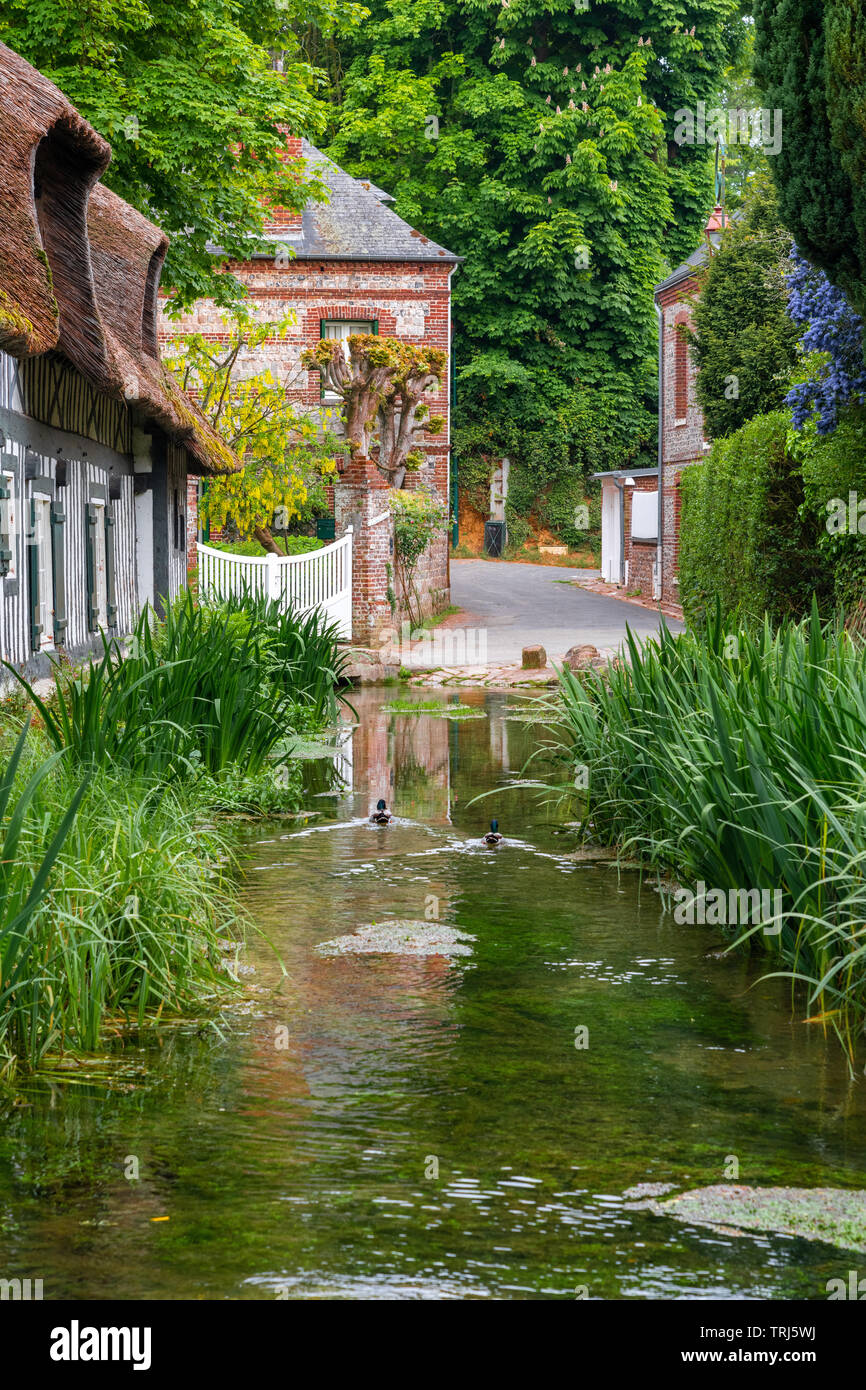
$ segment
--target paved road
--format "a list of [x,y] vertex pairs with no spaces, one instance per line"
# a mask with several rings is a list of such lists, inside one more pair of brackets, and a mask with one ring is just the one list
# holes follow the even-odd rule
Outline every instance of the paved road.
[[[595,571],[519,563],[481,560],[451,560],[451,600],[473,616],[465,624],[487,628],[487,661],[492,664],[520,663],[522,647],[539,643],[544,646],[549,659],[560,659],[571,646],[587,642],[599,648],[616,648],[625,640],[627,624],[639,638],[659,631],[659,617],[654,611],[617,599],[589,592],[564,581],[599,574]],[[668,626],[674,631],[682,631],[682,624],[668,618]]]

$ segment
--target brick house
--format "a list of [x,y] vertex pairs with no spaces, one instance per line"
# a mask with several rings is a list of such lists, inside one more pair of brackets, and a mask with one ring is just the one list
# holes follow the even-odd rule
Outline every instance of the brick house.
[[[328,202],[310,201],[301,213],[270,207],[265,224],[266,249],[254,251],[246,262],[228,262],[226,268],[247,286],[249,297],[265,317],[276,320],[291,312],[294,323],[286,337],[263,343],[255,367],[267,366],[286,384],[290,398],[313,413],[332,409],[331,427],[337,427],[339,400],[323,391],[318,371],[301,367],[300,353],[323,338],[347,338],[351,332],[371,332],[434,345],[448,353],[448,366],[438,391],[429,398],[430,414],[446,418],[443,433],[419,435],[419,445],[427,460],[420,471],[407,477],[407,487],[425,486],[449,501],[451,327],[451,279],[460,258],[410,227],[387,206],[394,199],[371,183],[348,175],[305,140],[288,138],[287,156],[304,159],[308,172],[317,176],[327,189]],[[345,466],[331,494],[337,536],[353,525],[353,634],[356,640],[371,641],[401,618],[401,595],[394,595],[392,527],[387,512],[387,482],[375,467]],[[447,537],[443,533],[420,563],[419,578],[427,612],[437,611],[450,602]],[[181,322],[162,322],[163,339],[187,328],[219,339],[225,331],[213,302],[201,300]],[[194,517],[197,501],[195,487],[191,487],[188,512]]]
[[[705,438],[703,416],[695,392],[696,370],[681,326],[691,326],[693,298],[698,291],[697,273],[708,259],[710,239],[715,239],[721,210],[717,208],[706,228],[707,241],[653,290],[659,325],[659,466],[650,469],[620,470],[595,475],[602,482],[602,575],[606,580],[666,603],[679,604],[678,576],[681,495],[679,485],[683,469],[703,459],[710,446]],[[661,514],[659,515],[659,474],[661,470]]]

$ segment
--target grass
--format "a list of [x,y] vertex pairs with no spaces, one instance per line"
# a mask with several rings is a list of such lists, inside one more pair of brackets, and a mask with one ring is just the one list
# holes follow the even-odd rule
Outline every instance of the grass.
[[421,624],[421,628],[427,630],[434,629],[440,625],[445,619],[460,613],[463,611],[458,605],[449,605],[440,611],[424,619]]
[[64,754],[45,754],[44,739],[30,735],[26,726],[15,743],[1,776],[0,807],[6,830],[1,877],[3,910],[0,933],[0,1076],[10,1080],[19,1068],[34,1070],[65,1052],[95,1051],[127,1028],[174,1016],[196,1015],[225,998],[231,983],[221,969],[220,939],[240,928],[227,845],[219,829],[206,824],[195,799],[163,783],[142,783],[117,770],[94,770],[83,782]]
[[[302,536],[293,536],[283,537],[278,534],[273,537],[276,544],[283,554],[290,555],[304,554],[323,548],[326,543],[314,537]],[[255,539],[232,542],[206,542],[213,548],[224,552],[242,556],[263,558],[267,552]]]
[[450,556],[454,559],[464,559],[485,560],[494,563],[521,563],[544,565],[549,567],[598,568],[600,561],[600,548],[588,546],[578,549],[569,549],[567,555],[556,555],[542,554],[537,547],[517,546],[507,546],[503,556],[490,556],[481,549],[476,550],[461,542],[456,548],[452,548]]
[[338,650],[336,631],[316,617],[297,618],[267,601],[201,608],[185,593],[159,621],[146,609],[124,654],[119,643],[104,636],[102,655],[76,671],[56,667],[54,693],[43,700],[17,672],[18,696],[4,705],[0,722],[0,834],[5,838],[0,869],[0,1077],[55,1064],[65,1053],[93,1052],[127,1028],[213,1010],[232,988],[222,967],[221,939],[242,927],[228,842],[213,815],[277,813],[302,802],[301,754],[337,713],[335,686],[346,658]]
[[690,633],[674,637],[663,627],[660,639],[640,644],[629,634],[629,659],[605,673],[561,671],[557,730],[547,752],[566,774],[559,786],[573,785],[580,764],[590,769],[582,812],[597,838],[637,855],[692,886],[699,880],[723,890],[757,888],[783,892],[784,916],[780,934],[764,934],[760,924],[734,929],[738,941],[768,954],[778,970],[804,989],[809,1020],[833,1028],[852,1060],[866,1021],[866,716],[866,646],[837,625],[822,625],[816,608],[805,623],[750,632],[732,630],[716,615],[703,638]]

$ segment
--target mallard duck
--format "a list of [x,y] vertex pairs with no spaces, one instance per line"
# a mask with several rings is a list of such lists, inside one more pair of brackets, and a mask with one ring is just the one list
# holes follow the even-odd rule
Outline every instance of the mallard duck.
[[371,823],[379,825],[387,825],[393,817],[387,808],[385,800],[380,798],[377,804],[376,810],[371,814],[370,819]]
[[490,823],[490,830],[484,835],[484,843],[491,846],[499,844],[503,838],[502,834],[498,830],[498,821],[494,818]]

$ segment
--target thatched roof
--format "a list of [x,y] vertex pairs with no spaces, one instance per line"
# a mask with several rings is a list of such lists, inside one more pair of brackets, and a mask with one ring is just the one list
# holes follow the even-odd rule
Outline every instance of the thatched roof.
[[0,45],[0,348],[17,357],[35,356],[56,348],[99,390],[129,406],[140,424],[155,423],[187,450],[191,473],[216,473],[236,470],[239,462],[160,362],[156,334],[158,284],[169,241],[157,227],[98,182],[112,157],[109,144],[83,120],[55,86],[4,44]]

